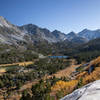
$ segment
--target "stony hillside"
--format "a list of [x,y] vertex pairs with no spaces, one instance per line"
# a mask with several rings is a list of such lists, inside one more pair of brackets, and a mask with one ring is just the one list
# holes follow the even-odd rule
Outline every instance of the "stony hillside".
[[66,34],[63,33],[59,31],[55,30],[52,32],[45,28],[41,28],[33,24],[26,24],[28,25],[24,25],[18,28],[22,29],[20,30],[25,30],[23,31],[32,37],[30,38],[34,41],[41,41],[45,40],[49,42],[49,43],[63,41],[65,38],[66,40]]
[[4,17],[0,16],[0,42],[2,43],[11,44],[15,44],[17,45],[19,41],[27,43],[28,41],[28,43],[31,42],[31,43],[39,41],[46,41],[50,43],[54,42],[63,41],[65,38],[66,40],[66,34],[62,33],[61,32],[56,30],[52,32],[51,33],[48,29],[44,28],[41,28],[33,24],[29,24],[21,26],[20,27],[12,24],[5,19]]
[[100,30],[99,29],[95,30],[84,29],[84,30],[78,33],[78,35],[89,40],[94,40],[92,39],[100,38]]
[[81,88],[76,90],[70,94],[59,100],[99,100],[100,96],[100,80],[96,80],[98,81],[95,81],[86,85]]

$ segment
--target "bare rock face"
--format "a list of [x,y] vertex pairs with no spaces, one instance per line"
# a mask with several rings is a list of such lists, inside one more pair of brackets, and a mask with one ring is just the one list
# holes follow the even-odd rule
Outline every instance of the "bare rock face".
[[22,30],[23,30],[30,35],[31,35],[31,36],[33,40],[37,41],[41,40],[39,41],[45,40],[49,42],[49,43],[53,43],[62,41],[68,37],[65,36],[67,35],[61,32],[56,30],[52,32],[45,28],[41,28],[33,24],[26,24],[28,25],[24,25],[20,27],[18,27]]
[[85,38],[88,40],[92,40],[98,38],[100,38],[100,29],[95,30],[91,30],[85,29],[84,30],[78,33],[78,36]]
[[85,86],[81,88],[76,90],[70,94],[61,99],[62,100],[100,100],[100,80],[98,80],[96,81],[86,85]]
[[41,28],[33,24],[29,24],[21,26],[17,26],[12,24],[4,18],[5,17],[0,16],[0,43],[13,44],[13,43],[16,44],[16,42],[22,41],[26,42],[30,42],[24,39],[26,38],[23,37],[27,37],[29,41],[30,40],[31,42],[38,41],[46,41],[50,43],[53,43],[63,41],[65,38],[66,40],[66,34],[63,33],[59,31],[55,31],[51,32],[47,29],[45,28]]
[[[49,30],[45,28],[38,27],[38,26],[33,24],[29,24],[21,26],[17,26],[12,24],[4,18],[5,17],[0,16],[0,43],[11,44],[19,44],[17,43],[21,41],[22,42],[30,43],[28,42],[30,41],[32,43],[37,41],[38,42],[42,41],[40,42],[48,41],[46,42],[50,43],[65,42],[66,44],[66,41],[73,42],[71,43],[76,43],[80,44],[81,42],[81,44],[86,43],[91,40],[98,38],[100,38],[100,29],[92,31],[87,29],[85,29],[82,31],[76,34],[77,33],[71,32],[67,34],[61,32],[57,30],[52,31],[52,32]],[[27,36],[27,40],[26,38]],[[29,41],[27,41],[28,39]]]
[[11,24],[7,21],[6,20],[4,17],[0,16],[0,26],[2,26],[3,28],[3,26],[7,27],[11,27]]

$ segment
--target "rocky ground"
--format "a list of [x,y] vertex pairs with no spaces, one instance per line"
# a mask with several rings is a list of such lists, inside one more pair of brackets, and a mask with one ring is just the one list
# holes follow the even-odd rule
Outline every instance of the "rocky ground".
[[95,81],[86,85],[81,88],[76,90],[70,94],[61,99],[62,100],[100,100],[100,80],[96,80],[98,81]]

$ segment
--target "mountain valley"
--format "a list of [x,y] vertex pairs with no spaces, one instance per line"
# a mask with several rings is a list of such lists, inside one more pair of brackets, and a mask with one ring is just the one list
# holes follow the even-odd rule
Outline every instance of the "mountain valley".
[[[12,24],[4,18],[5,17],[0,16],[0,100],[60,100],[58,99],[65,100],[78,100],[77,98],[75,99],[70,99],[74,93],[79,92],[81,91],[82,87],[85,88],[88,83],[98,80],[100,80],[100,74],[99,76],[100,70],[100,30],[98,29],[93,31],[91,30],[85,29],[82,31],[78,33],[72,32],[68,33],[64,33],[60,31],[56,30],[52,31],[52,33],[49,29],[45,28],[42,28],[36,25],[32,24],[28,24],[21,26],[17,26]],[[71,96],[67,95],[71,93],[72,93]],[[65,98],[69,98],[67,99],[63,99]],[[77,91],[73,92],[75,90]],[[57,57],[52,57],[55,56]]]

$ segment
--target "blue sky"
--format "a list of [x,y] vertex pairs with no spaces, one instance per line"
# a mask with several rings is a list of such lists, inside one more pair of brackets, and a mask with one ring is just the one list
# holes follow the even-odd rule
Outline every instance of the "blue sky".
[[100,0],[0,0],[0,16],[3,16],[12,23],[17,25],[21,25],[31,23],[35,24],[41,27],[50,29],[52,31],[56,29],[61,31],[67,33],[71,31],[79,32],[85,28],[92,29],[92,30],[100,28]]

